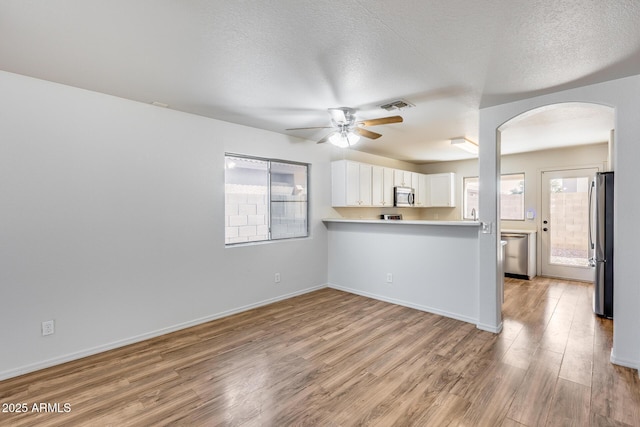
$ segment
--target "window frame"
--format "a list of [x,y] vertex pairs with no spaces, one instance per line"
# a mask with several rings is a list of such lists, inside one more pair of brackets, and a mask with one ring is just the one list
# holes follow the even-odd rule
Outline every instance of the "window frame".
[[[479,185],[479,177],[477,176],[469,176],[467,177],[463,177],[462,186],[462,219],[465,220],[473,220],[475,219],[470,216],[466,216],[467,209],[467,180],[476,179]],[[476,209],[476,213],[477,211],[479,209]]]
[[[503,209],[500,209],[501,215],[500,221],[524,221],[526,216],[525,209],[526,180],[526,174],[523,172],[516,172],[512,173],[506,173],[500,175],[500,183],[503,177],[514,176],[522,176],[523,187],[522,196],[522,218],[517,219],[511,218],[502,218]],[[474,179],[479,181],[479,176],[469,176],[463,177],[462,188],[462,220],[473,220],[473,218],[466,215],[467,209],[467,189],[466,181],[469,179]]]
[[[224,159],[224,190],[225,200],[224,204],[225,210],[225,231],[224,235],[225,241],[225,247],[234,247],[246,245],[262,244],[280,241],[309,238],[310,234],[309,207],[309,194],[310,174],[311,164],[307,163],[288,160],[255,156],[228,152],[225,152]],[[226,229],[227,207],[227,180],[226,176],[227,166],[227,159],[233,158],[262,161],[267,163],[266,201],[266,211],[268,231],[266,239],[235,242],[227,243],[227,233]],[[279,163],[305,167],[305,184],[306,196],[304,201],[297,201],[296,203],[305,203],[305,219],[306,225],[303,236],[279,237],[274,238],[272,235],[272,204],[275,200],[272,200],[272,170],[271,172],[272,163]]]

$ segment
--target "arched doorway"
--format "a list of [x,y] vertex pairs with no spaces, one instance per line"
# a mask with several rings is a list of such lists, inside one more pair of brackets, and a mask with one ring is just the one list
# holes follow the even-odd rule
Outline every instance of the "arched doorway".
[[498,264],[500,246],[497,187],[500,171],[501,134],[499,128],[513,118],[540,107],[567,102],[581,102],[606,105],[615,109],[616,140],[612,152],[612,162],[616,168],[615,209],[614,219],[616,226],[613,233],[616,246],[614,309],[616,319],[611,361],[626,366],[640,368],[640,342],[636,333],[640,328],[640,318],[637,314],[640,304],[640,284],[637,280],[636,263],[637,243],[640,239],[640,230],[635,222],[635,214],[640,213],[640,201],[636,196],[637,160],[640,156],[640,95],[640,75],[563,91],[492,107],[480,109],[479,158],[480,192],[480,220],[483,224],[478,240],[479,247],[478,328],[498,332],[502,329],[500,279]]
[[[525,230],[531,232],[530,239],[536,243],[536,249],[530,258],[536,261],[530,269],[540,276],[592,282],[594,271],[588,262],[592,254],[591,243],[589,206],[592,182],[596,173],[613,169],[610,157],[615,117],[614,109],[605,105],[589,103],[569,102],[549,105],[530,110],[511,119],[499,127],[501,147],[503,185],[505,173],[522,172],[522,191],[515,198],[501,190],[501,229]],[[512,212],[514,207],[510,200],[522,201],[516,216]]]

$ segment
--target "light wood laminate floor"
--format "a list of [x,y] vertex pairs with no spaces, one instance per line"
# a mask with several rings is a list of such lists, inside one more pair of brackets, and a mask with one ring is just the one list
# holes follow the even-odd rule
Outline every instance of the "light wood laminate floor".
[[[367,425],[390,426],[526,426],[551,425],[640,426],[640,384],[637,371],[612,365],[609,361],[612,337],[612,322],[595,317],[591,311],[591,284],[545,279],[526,281],[508,279],[505,288],[504,331],[498,335],[478,330],[474,325],[334,290],[325,289],[102,354],[0,382],[0,403],[27,403],[30,412],[22,414],[0,413],[0,425],[22,426],[189,425],[285,426],[290,425],[336,426]],[[31,413],[33,403],[70,404],[70,413]]]

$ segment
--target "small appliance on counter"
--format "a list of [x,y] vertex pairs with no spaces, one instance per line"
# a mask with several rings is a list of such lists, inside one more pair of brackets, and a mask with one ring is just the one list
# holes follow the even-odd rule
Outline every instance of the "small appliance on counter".
[[414,189],[409,187],[405,187],[396,186],[394,189],[394,207],[413,207],[415,202],[415,198]]
[[380,219],[385,220],[402,220],[402,214],[381,214],[380,217]]

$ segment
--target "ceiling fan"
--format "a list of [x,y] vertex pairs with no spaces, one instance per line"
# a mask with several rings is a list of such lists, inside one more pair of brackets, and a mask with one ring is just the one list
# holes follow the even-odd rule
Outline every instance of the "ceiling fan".
[[342,148],[351,146],[357,143],[361,136],[370,139],[377,139],[383,135],[363,128],[365,127],[403,122],[402,116],[392,116],[375,119],[357,121],[355,115],[355,109],[346,107],[339,108],[329,108],[328,111],[331,117],[331,126],[326,126],[295,128],[290,128],[285,130],[329,129],[335,129],[317,142],[322,143],[329,142],[337,146]]

